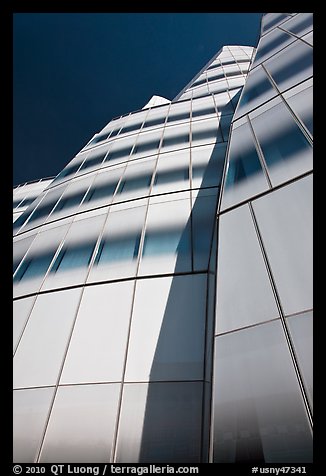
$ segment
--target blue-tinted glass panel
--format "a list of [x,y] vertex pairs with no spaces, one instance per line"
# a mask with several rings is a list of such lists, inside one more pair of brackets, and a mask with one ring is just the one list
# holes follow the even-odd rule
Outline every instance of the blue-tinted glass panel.
[[257,82],[253,85],[247,84],[242,95],[240,105],[243,106],[262,95],[272,90],[273,89],[270,81],[266,77]]
[[188,144],[189,142],[189,134],[182,134],[182,135],[171,137],[164,138],[163,142],[162,147],[168,147],[176,145],[184,144]]
[[235,63],[235,59],[231,58],[233,59],[226,59],[228,60],[221,59],[222,64],[224,65],[233,64]]
[[197,141],[206,140],[206,138],[208,142],[218,141],[222,141],[224,139],[222,139],[220,131],[216,128],[211,128],[213,129],[208,129],[192,133],[192,141]]
[[220,63],[216,63],[212,65],[207,68],[207,70],[215,69],[216,68],[221,66],[221,65]]
[[313,60],[313,52],[311,48],[307,48],[307,51],[303,54],[296,58],[288,61],[285,66],[283,65],[279,68],[277,68],[277,65],[272,68],[271,64],[271,73],[273,78],[277,84],[283,83],[282,82],[294,77],[299,73],[301,73],[310,68],[311,68]]
[[133,151],[133,154],[141,153],[145,153],[152,150],[158,149],[160,141],[161,140],[154,140],[156,141],[143,142],[137,143]]
[[303,18],[302,18],[300,22],[297,23],[293,26],[287,26],[287,24],[284,25],[284,28],[290,31],[295,34],[299,35],[306,30],[306,29],[311,27],[311,30],[313,26],[312,21],[313,23],[313,17],[311,16]]
[[83,191],[70,196],[64,197],[61,198],[57,205],[55,209],[55,212],[65,209],[69,208],[76,207],[80,204],[85,194],[85,190]]
[[276,25],[283,19],[287,18],[288,16],[289,15],[281,14],[279,15],[270,21],[265,24],[263,30],[264,31],[266,31]]
[[112,131],[111,132],[109,138],[110,136],[110,139],[115,136],[119,134],[120,130],[120,128],[119,128],[117,129],[116,129]]
[[74,174],[79,168],[81,164],[81,162],[77,163],[79,164],[75,164],[67,167],[61,171],[55,179],[56,180],[66,177],[66,176]]
[[289,39],[289,35],[285,33],[281,33],[273,40],[268,42],[263,46],[259,47],[257,53],[255,57],[255,62],[260,59],[268,53],[271,52],[276,49],[281,49],[282,45],[286,44],[287,43]]
[[27,206],[33,202],[34,201],[36,197],[31,197],[33,198],[25,198],[20,204],[20,206]]
[[154,184],[156,185],[160,185],[167,184],[173,182],[180,181],[184,181],[189,179],[189,172],[188,168],[183,168],[185,169],[179,169],[156,173]]
[[128,133],[133,131],[138,130],[141,128],[142,123],[143,122],[139,123],[123,127],[121,131],[120,130],[120,134]]
[[158,118],[152,119],[148,119],[145,123],[143,127],[144,128],[148,127],[152,127],[156,125],[163,125],[163,124],[165,121],[165,117],[160,117]]
[[121,181],[119,186],[118,193],[124,193],[134,191],[140,189],[149,187],[149,186],[151,182],[151,175],[145,175],[147,176],[142,176],[128,179],[124,180]]
[[186,254],[190,253],[191,248],[189,234],[187,229],[172,229],[168,230],[148,231],[145,236],[143,251],[144,256],[160,255],[165,254],[178,254],[176,253]]
[[95,247],[95,243],[86,243],[81,245],[77,245],[74,247],[65,247],[61,249],[51,269],[51,272],[55,272],[62,271],[71,270],[79,268],[86,268],[89,264]]
[[266,135],[258,137],[264,156],[266,163],[270,167],[280,162],[289,160],[293,158],[295,159],[298,154],[305,151],[312,151],[311,146],[297,125],[292,121],[287,128],[282,130],[278,135],[273,134],[269,137]]
[[169,122],[178,121],[186,119],[189,119],[190,113],[188,112],[183,112],[185,113],[173,114],[172,112],[171,116],[170,114],[167,120]]
[[107,197],[111,197],[113,195],[117,185],[117,181],[113,183],[107,183],[107,184],[90,189],[87,195],[86,196],[85,201],[93,201]]
[[44,275],[49,267],[54,255],[54,251],[53,251],[46,254],[33,257],[30,258],[26,257],[23,261],[17,272],[14,277],[14,282],[18,282],[22,280],[29,279]]
[[13,208],[16,208],[17,206],[21,201],[21,199],[17,200],[14,200],[13,203]]
[[209,77],[208,80],[210,82],[223,78],[225,78],[225,77],[224,73],[219,73],[221,74],[218,74],[214,76]]
[[56,202],[50,202],[45,205],[41,205],[35,209],[35,210],[30,219],[30,221],[33,221],[37,219],[42,218],[49,215],[49,214],[52,210]]
[[194,118],[200,116],[212,114],[216,114],[216,111],[214,107],[209,107],[199,110],[193,110],[192,113],[192,117]]
[[127,158],[129,155],[132,149],[132,147],[125,147],[127,148],[122,148],[115,151],[109,152],[107,156],[106,157],[105,161],[108,161],[125,157]]
[[196,81],[191,85],[193,86],[198,86],[203,84],[206,83],[206,78],[202,79],[201,79],[197,81]]
[[97,136],[93,139],[91,141],[89,144],[90,146],[90,144],[94,144],[98,143],[107,139],[109,135],[109,132],[105,132],[107,133],[101,134]]
[[140,234],[130,236],[124,236],[112,238],[108,238],[102,241],[99,247],[95,260],[95,265],[100,265],[112,262],[125,261],[131,261],[137,259],[139,248],[140,238]]
[[107,151],[103,152],[105,153],[101,153],[101,154],[91,158],[85,160],[79,171],[89,168],[102,163]]
[[23,225],[31,214],[31,212],[26,210],[26,211],[23,212],[13,224],[13,229],[17,228]]

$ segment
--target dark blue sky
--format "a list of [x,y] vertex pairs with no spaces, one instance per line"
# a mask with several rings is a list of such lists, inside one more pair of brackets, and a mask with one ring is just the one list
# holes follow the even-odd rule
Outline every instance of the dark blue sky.
[[14,98],[14,151],[13,174],[14,185],[27,181],[57,174],[88,141],[93,134],[104,127],[112,118],[142,108],[153,94],[172,99],[221,47],[228,44],[257,45],[262,13],[15,13],[13,31],[14,72],[13,76]]

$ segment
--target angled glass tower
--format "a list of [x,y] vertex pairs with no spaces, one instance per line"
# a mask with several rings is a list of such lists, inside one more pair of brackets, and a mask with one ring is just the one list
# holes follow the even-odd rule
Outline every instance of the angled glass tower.
[[311,334],[312,316],[311,242],[312,110],[312,14],[266,14],[262,21],[262,32],[257,51],[249,46],[224,46],[172,101],[154,95],[143,109],[112,120],[88,142],[54,180],[49,180],[14,223],[14,462],[117,462],[121,463],[278,462],[311,462],[312,390]]

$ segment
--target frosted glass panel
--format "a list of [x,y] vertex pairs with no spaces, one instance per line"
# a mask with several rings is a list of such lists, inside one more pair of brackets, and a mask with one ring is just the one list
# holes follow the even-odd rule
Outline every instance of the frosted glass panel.
[[230,463],[253,462],[257,463],[312,462],[312,437],[299,386],[280,322],[276,321],[232,333],[216,338],[215,354],[214,387],[214,463]]
[[113,381],[121,380],[128,333],[128,326],[130,318],[133,282],[122,282],[89,287],[85,289],[80,306],[76,323],[67,355],[60,383],[79,383]]
[[313,282],[312,255],[313,251],[312,206],[312,177],[309,176],[274,192],[253,202],[253,206],[272,271],[285,313],[289,314],[313,308]]
[[248,206],[244,205],[221,216],[219,220],[217,296],[216,325],[216,332],[220,333],[278,317],[278,311],[257,237]]
[[80,463],[96,463],[109,462],[110,458],[119,394],[119,385],[114,384],[91,385],[60,387],[56,396],[39,462]]
[[80,289],[68,290],[55,293],[40,295],[37,299],[15,356],[14,361],[14,388],[51,385],[56,384],[60,369],[62,363],[75,316],[80,295]]
[[155,461],[165,463],[200,462],[201,433],[202,383],[153,383],[151,384],[130,384],[124,386],[121,417],[118,435],[117,452],[117,463],[149,463]]
[[169,380],[194,380],[203,378],[205,316],[206,278],[204,274],[197,276],[180,276],[161,278],[139,281],[136,287],[135,301],[131,329],[126,375],[126,381]]
[[313,312],[308,312],[302,314],[291,316],[286,319],[287,324],[290,331],[296,355],[303,378],[308,396],[311,407],[313,407]]
[[50,406],[54,391],[54,387],[50,388],[43,388],[20,390],[14,391],[13,398],[13,463],[32,463],[36,461],[39,448],[42,438],[47,416]]

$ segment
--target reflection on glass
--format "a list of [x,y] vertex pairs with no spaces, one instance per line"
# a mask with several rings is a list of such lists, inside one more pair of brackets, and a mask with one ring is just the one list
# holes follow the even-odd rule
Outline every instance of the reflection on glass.
[[31,257],[26,257],[23,261],[21,265],[18,269],[14,277],[14,282],[18,282],[22,280],[29,279],[44,275],[49,267],[54,255],[54,251],[37,256]]
[[127,179],[121,181],[117,193],[126,193],[149,187],[151,182],[151,175],[147,175],[143,176],[135,177]]
[[128,236],[124,235],[124,236],[112,238],[108,238],[104,240],[102,240],[97,253],[94,264],[96,265],[100,265],[112,262],[125,261],[131,261],[137,259],[139,249],[140,239],[140,234],[134,234],[136,235]]
[[152,150],[158,149],[160,141],[158,138],[157,140],[146,142],[141,142],[137,143],[133,151],[133,154],[141,153],[145,153]]
[[49,214],[52,210],[56,202],[55,201],[53,202],[49,202],[46,204],[42,205],[42,204],[37,207],[34,212],[32,212],[30,220],[31,221],[38,220],[36,219],[42,218],[49,215]]
[[273,50],[280,50],[282,45],[286,44],[291,37],[286,33],[279,33],[279,31],[277,37],[273,39],[266,42],[266,36],[265,39],[261,42],[265,44],[263,45],[265,46],[259,46],[258,49],[257,53],[255,57],[255,63],[259,60],[264,56],[269,53],[273,53]]
[[127,158],[129,155],[131,151],[132,147],[130,145],[129,147],[118,149],[109,153],[106,157],[105,161],[108,161],[117,159],[125,157]]
[[214,463],[239,463],[243,462],[258,463],[312,462],[312,437],[298,382],[280,322],[275,321],[221,336],[216,339],[214,405]]
[[181,134],[183,135],[178,135],[171,137],[165,137],[163,140],[162,148],[176,145],[185,144],[185,145],[189,143],[189,134]]
[[190,253],[190,241],[188,232],[184,229],[172,229],[168,230],[164,230],[148,231],[145,236],[144,246],[143,251],[143,256],[149,256],[165,254],[178,254],[176,253],[186,254]]
[[87,168],[89,168],[102,163],[104,158],[106,155],[107,151],[105,151],[105,152],[95,156],[86,159],[79,170],[79,172]]
[[313,313],[310,312],[305,313],[288,317],[286,320],[292,339],[300,370],[301,370],[311,408],[313,407]]
[[108,183],[100,186],[94,187],[90,189],[86,196],[85,201],[92,201],[99,200],[99,199],[111,197],[113,195],[117,185],[117,181],[113,183]]
[[60,251],[51,269],[51,272],[65,271],[83,267],[83,268],[88,267],[95,247],[95,243],[86,243],[81,245],[77,245],[73,247],[63,247]]
[[62,210],[67,208],[76,207],[80,204],[85,194],[85,190],[83,190],[83,191],[66,197],[62,197],[58,203],[55,209],[55,212]]
[[154,182],[155,185],[162,185],[178,181],[184,181],[189,180],[189,172],[188,168],[179,168],[181,169],[177,169],[169,171],[160,172],[156,174]]

